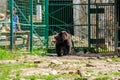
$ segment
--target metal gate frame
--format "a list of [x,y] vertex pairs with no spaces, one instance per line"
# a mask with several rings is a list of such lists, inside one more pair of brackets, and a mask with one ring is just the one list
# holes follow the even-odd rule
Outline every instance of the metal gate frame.
[[[98,43],[102,44],[105,43],[105,39],[98,39],[100,38],[94,39],[91,41],[91,24],[92,26],[91,21],[91,5],[96,5],[96,6],[100,4],[103,5],[109,6],[110,5],[114,7],[115,9],[116,4],[114,3],[91,3],[90,0],[88,0],[88,3],[83,4],[85,3],[81,4],[83,3],[79,4],[59,4],[60,5],[72,6],[77,5],[86,5],[88,10],[87,11],[88,15],[87,13],[87,24],[81,24],[78,26],[87,26],[88,30],[87,33],[88,31],[88,46],[86,47],[91,48],[91,44],[94,43],[96,44],[95,48],[97,52],[98,46],[97,45]],[[115,19],[116,15],[114,10],[113,16],[114,14],[113,18],[114,16],[113,20],[115,21],[113,23],[114,27],[114,31],[112,32],[115,32],[111,34],[114,34],[114,39],[115,37],[114,42],[114,49],[116,46],[116,25],[117,27],[116,21],[116,17]],[[98,17],[96,17],[96,25],[94,26],[97,26],[96,31],[99,29],[97,29],[99,25],[98,19],[99,19],[99,15],[96,11],[96,14]],[[113,52],[115,51],[111,51],[107,50],[108,51],[102,51],[105,52]],[[98,33],[95,34],[97,34],[96,37],[98,37]],[[64,27],[59,27],[59,29],[62,28]],[[49,26],[49,31],[50,29],[50,24]],[[50,4],[48,5],[54,5],[52,4]],[[55,5],[59,5],[58,4],[54,4]],[[73,26],[75,26],[74,23]],[[53,25],[56,26],[58,25]],[[54,29],[53,30],[54,32]]]
[[[115,52],[116,42],[116,36],[117,38],[116,33],[116,28],[117,24],[116,26],[116,20],[115,16],[116,16],[115,12],[114,8],[115,10],[115,3],[99,3],[91,4],[90,1],[91,0],[88,0],[88,13],[89,11],[88,16],[88,24],[89,30],[88,28],[89,37],[88,35],[89,39],[88,37],[89,47],[91,47],[91,44],[96,44],[95,49],[96,47],[96,52],[99,52],[98,47],[99,49],[98,45],[101,44],[105,44],[105,37],[103,38],[99,38],[99,27],[98,29],[99,25],[99,14],[104,13],[105,13],[105,9],[104,11],[105,8],[99,8],[99,6],[108,6],[112,7],[112,5],[114,9],[110,9],[113,10],[113,15],[112,13],[113,21],[112,25],[114,26],[113,31],[113,33],[107,33],[110,34],[114,35],[113,39],[114,37],[114,44],[113,45],[115,46],[111,47],[115,49],[111,51],[112,50],[108,51],[110,50],[104,52]],[[95,23],[96,29],[96,38],[95,39],[91,39],[91,26],[92,28],[91,24],[92,26],[91,21],[91,13],[96,14],[96,25]],[[94,5],[96,6],[96,10],[94,7],[92,10],[91,5]],[[105,33],[102,35],[107,35]],[[106,13],[109,14],[111,13]],[[108,27],[110,27],[109,25]]]
[[[37,25],[33,23],[33,0],[28,0],[29,2],[29,8],[30,12],[29,10],[30,14],[29,12],[30,17],[30,21],[28,21],[24,14],[21,12],[21,14],[25,19],[27,22],[28,23],[19,23],[17,24],[24,25],[25,25],[29,27],[30,32],[30,36],[29,40],[30,40],[29,46],[30,48],[30,52],[32,52],[33,48],[33,31],[35,34],[34,27],[35,26],[44,27],[45,29],[45,36],[44,34],[45,39],[43,43],[44,47],[45,45],[47,49],[48,47],[48,21],[49,23],[48,18],[48,3],[49,5],[48,0],[45,0],[44,2],[44,6],[42,7],[46,10],[43,11],[45,15],[44,19],[43,17],[44,21],[43,24]],[[21,11],[17,5],[18,4],[15,4],[14,0],[9,0],[9,5],[8,3],[9,7],[8,5],[10,12],[10,21],[11,19],[10,24],[10,30],[11,28],[10,33],[10,48],[12,52],[13,50],[13,35],[14,37],[13,32],[13,27],[12,27],[14,22],[13,21],[13,9],[14,5],[16,5],[18,10]],[[37,37],[40,39],[38,35]]]
[[[63,5],[70,6],[73,8],[73,6],[77,5],[81,6],[79,5],[83,5],[87,6],[87,19],[86,24],[75,25],[73,24],[74,25],[68,24],[67,25],[63,24],[62,26],[68,26],[66,27],[71,26],[81,26],[79,27],[84,26],[86,26],[87,30],[88,28],[87,32],[87,36],[88,38],[87,39],[88,43],[87,47],[90,48],[91,48],[91,5],[97,5],[95,4],[91,4],[90,0],[88,0],[88,3],[81,4],[83,3],[77,4],[59,4],[60,5],[59,6]],[[49,47],[49,43],[48,45],[49,38],[49,34],[48,33],[50,30],[50,26],[52,25],[49,25],[49,15],[50,17],[49,9],[50,11],[49,6],[52,4],[49,4],[49,0],[45,0],[45,23],[44,23],[46,27],[45,30],[45,41],[44,46],[45,44],[48,49]],[[29,0],[30,2],[30,10],[31,8],[30,13],[30,24],[28,25],[32,26],[30,28],[30,50],[32,53],[33,41],[32,43],[33,37],[33,25],[34,27],[33,23],[32,19],[33,20],[32,14],[33,16],[33,0]],[[10,34],[11,38],[10,42],[11,50],[13,47],[13,33],[12,28],[13,22],[12,18],[14,17],[12,17],[13,13],[13,9],[12,11],[13,7],[13,0],[10,0],[10,5],[9,3],[10,7],[11,19],[11,30]],[[114,31],[115,43],[114,47],[116,47],[116,38],[117,40],[116,35],[116,30],[117,22],[115,17],[116,15],[114,12],[114,20],[115,20],[113,24],[114,24],[114,29],[115,27]],[[62,27],[57,25],[53,25],[58,27],[58,29],[59,29],[67,30]],[[97,22],[96,26],[98,26],[99,21],[98,23],[98,17],[96,17],[96,21],[97,19],[96,24]],[[116,5],[114,2],[113,6],[115,7]],[[59,5],[57,4],[55,4],[53,5]],[[105,4],[103,3],[102,3],[100,4]],[[97,13],[96,15],[98,15]],[[108,4],[109,6],[109,3]]]

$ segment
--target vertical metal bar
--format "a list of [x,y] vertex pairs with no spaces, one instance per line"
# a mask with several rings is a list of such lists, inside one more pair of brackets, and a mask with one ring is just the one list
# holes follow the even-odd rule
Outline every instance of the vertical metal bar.
[[116,0],[114,6],[115,10],[114,8],[115,12],[114,10],[114,17],[115,15],[114,20],[114,24],[115,28],[114,33],[115,31],[114,38],[115,36],[115,41],[114,46],[115,44],[114,48],[115,46],[115,53],[117,53],[116,47],[117,49],[118,45],[118,33],[117,26],[118,28],[117,15],[118,15],[117,10],[118,5],[117,4],[117,0]]
[[45,38],[46,42],[45,40],[46,48],[48,48],[48,40],[49,40],[48,36],[49,24],[49,0],[45,0],[45,22],[46,26],[45,33]]
[[14,5],[13,0],[10,0],[9,4],[10,6],[10,20],[11,24],[10,25],[10,48],[12,52],[13,49],[13,3]]
[[90,0],[88,0],[88,46],[90,49],[90,35],[91,37],[90,32],[91,34],[90,29]]
[[98,9],[98,5],[96,3],[96,49],[98,53],[98,43],[97,39],[99,38],[99,27],[98,29],[99,25],[99,16]]
[[30,30],[30,52],[32,52],[33,42],[33,0],[30,0],[30,25],[31,23]]

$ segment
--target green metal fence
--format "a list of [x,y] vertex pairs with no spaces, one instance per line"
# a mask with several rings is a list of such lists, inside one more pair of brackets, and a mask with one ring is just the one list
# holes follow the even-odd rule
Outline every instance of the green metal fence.
[[[49,0],[49,31],[50,35],[52,35],[54,31],[59,31],[57,32],[64,30],[69,31],[72,35],[72,36],[74,43],[75,47],[85,48],[84,47],[90,48],[94,48],[94,51],[97,52],[103,52],[101,53],[110,52],[114,52],[115,50],[115,46],[116,22],[115,15],[116,17],[115,10],[115,3],[114,1],[110,1],[94,0],[86,0],[88,1],[80,0]],[[50,47],[54,47],[54,45],[50,45]],[[51,37],[50,40],[52,40]]]
[[[48,10],[48,1],[46,0],[8,0],[8,5],[7,10],[10,10],[10,22],[9,24],[11,24],[10,31],[10,36],[9,34],[10,40],[10,48],[13,49],[14,43],[14,39],[15,33],[14,35],[13,26],[12,28],[13,24],[15,24],[20,25],[23,32],[28,31],[29,31],[29,36],[30,36],[28,40],[29,40],[29,43],[28,42],[27,46],[29,45],[29,50],[32,51],[33,47],[36,46],[42,46],[47,47],[48,45],[48,25],[47,27],[48,21],[47,22],[48,17],[47,19],[48,12],[47,14]],[[17,10],[17,14],[19,17],[19,23],[17,23],[13,22],[13,8],[16,8]],[[20,47],[26,47],[26,45],[18,44],[22,46]],[[7,24],[5,21],[1,23]],[[21,36],[23,37],[26,35]]]
[[[83,48],[93,48],[95,52],[114,52],[115,50],[117,38],[116,36],[117,32],[117,30],[116,25],[117,27],[116,15],[115,10],[116,12],[116,5],[115,1],[111,0],[8,0],[8,8],[11,12],[11,28],[12,30],[12,26],[14,22],[12,21],[13,9],[12,10],[13,7],[17,8],[18,14],[20,21],[19,25],[20,24],[23,31],[30,31],[30,51],[32,51],[32,48],[35,46],[43,46],[49,48],[54,48],[54,42],[53,44],[54,38],[54,31],[56,31],[58,32],[63,30],[68,31],[71,33],[72,38],[74,42],[74,46],[76,47]],[[11,29],[11,34],[10,33],[11,41],[11,50],[13,47],[13,32]]]
[[[14,3],[15,1],[15,5],[21,13],[19,13],[20,18],[21,16],[20,21],[21,23],[28,24],[30,23],[32,27],[28,26],[30,27],[26,27],[26,25],[24,26],[23,24],[22,29],[25,30],[30,30],[31,34],[30,35],[31,39],[30,37],[31,41],[30,39],[30,47],[33,46],[47,46],[48,37],[47,24],[48,20],[47,22],[47,15],[46,15],[48,10],[47,7],[47,2],[49,1],[45,0],[15,0]],[[30,52],[32,49],[33,48],[30,48]]]
[[95,8],[99,10],[99,12],[96,12],[98,11],[92,13],[92,11],[90,16],[92,20],[91,21],[91,25],[90,30],[91,32],[90,37],[90,41],[92,44],[96,44],[95,46],[98,51],[103,52],[115,51],[115,26],[116,28],[115,22],[115,18],[114,20],[115,14],[115,8],[114,3],[103,3],[105,4],[97,3],[99,4],[95,4],[91,5],[91,8]]

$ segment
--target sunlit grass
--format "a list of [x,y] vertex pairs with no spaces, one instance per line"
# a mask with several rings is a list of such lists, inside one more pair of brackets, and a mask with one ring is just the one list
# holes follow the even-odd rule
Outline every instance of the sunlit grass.
[[35,76],[35,75],[23,77],[26,79],[31,80],[41,79],[39,80],[52,80],[58,78],[64,78],[62,79],[67,78],[65,79],[70,78],[76,78],[76,80],[77,80],[78,77],[79,79],[80,80],[80,76],[77,74],[66,74],[62,75],[43,75]]

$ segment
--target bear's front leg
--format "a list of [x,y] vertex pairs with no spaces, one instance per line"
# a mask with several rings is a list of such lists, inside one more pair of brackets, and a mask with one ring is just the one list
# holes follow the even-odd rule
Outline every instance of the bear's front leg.
[[61,46],[58,44],[56,44],[56,52],[58,57],[62,56],[61,55]]
[[69,40],[65,40],[64,43],[64,50],[62,51],[64,51],[63,55],[68,55],[69,54],[71,50],[70,41]]
[[64,51],[63,55],[69,55],[70,51],[70,46],[68,45],[64,47],[66,48],[62,51]]

